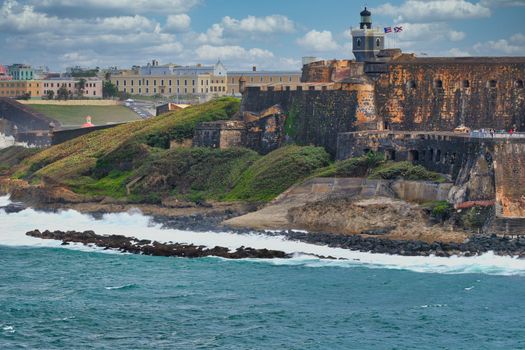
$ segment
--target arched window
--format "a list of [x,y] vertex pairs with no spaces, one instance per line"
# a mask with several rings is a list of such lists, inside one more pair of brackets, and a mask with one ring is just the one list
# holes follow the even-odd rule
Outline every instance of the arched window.
[[379,49],[381,42],[379,38],[377,38],[376,41],[376,45]]
[[356,46],[359,47],[361,46],[361,40],[359,37],[356,41]]
[[520,89],[523,89],[524,88],[524,84],[523,80],[517,80],[516,83],[516,87]]
[[463,80],[462,87],[465,88],[470,88],[470,84],[469,80]]
[[436,88],[443,88],[443,85],[442,80],[438,80],[440,79],[436,80],[435,79],[434,86]]

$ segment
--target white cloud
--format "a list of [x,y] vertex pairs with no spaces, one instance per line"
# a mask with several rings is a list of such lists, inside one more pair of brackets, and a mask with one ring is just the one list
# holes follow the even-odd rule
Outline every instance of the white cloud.
[[398,21],[423,22],[430,20],[433,21],[474,18],[481,18],[490,17],[491,13],[490,9],[486,6],[480,3],[474,3],[464,0],[407,0],[399,6],[393,5],[389,2],[371,10],[373,14],[379,14],[393,17]]
[[288,33],[295,31],[295,23],[283,15],[270,15],[272,16],[260,17],[249,16],[240,20],[227,16],[222,19],[220,23],[215,23],[204,33],[198,34],[196,38],[199,42],[205,44],[222,45],[227,42],[234,42],[243,37],[249,37],[253,39],[262,39],[269,34]]
[[178,14],[174,15],[169,15],[166,20],[166,24],[164,28],[165,29],[169,31],[182,32],[189,30],[191,23],[191,18],[186,14]]
[[[463,32],[450,29],[446,23],[401,23],[398,25],[403,27],[403,31],[397,34],[397,40],[402,43],[405,42],[433,42],[447,40],[456,42],[463,40],[467,35]],[[391,33],[386,37],[391,37]]]
[[483,43],[478,43],[473,46],[474,50],[479,54],[487,55],[491,56],[504,55],[525,55],[525,35],[521,33],[518,33],[513,35],[508,39],[491,40]]
[[295,23],[285,16],[279,15],[270,15],[272,16],[261,17],[249,16],[240,20],[227,16],[223,18],[220,24],[223,28],[229,31],[241,33],[292,33],[295,29]]
[[455,42],[463,40],[466,37],[466,33],[460,31],[450,30],[449,32],[448,30],[447,36],[451,41]]
[[297,43],[305,48],[318,52],[328,51],[332,51],[338,49],[339,45],[334,41],[331,31],[323,31],[311,30],[310,32],[306,33],[303,37],[298,39]]
[[164,14],[186,13],[192,8],[199,4],[202,0],[80,0],[31,0],[30,4],[41,10],[53,13],[66,11],[75,12],[87,11],[91,13],[108,13],[117,12],[121,14],[133,14],[156,13]]
[[525,0],[483,0],[480,2],[483,6],[492,7],[502,7],[521,6],[525,6]]
[[472,55],[467,51],[457,48],[453,48],[448,51],[448,56],[457,57],[467,57]]
[[230,45],[232,46],[221,46],[203,45],[196,49],[197,57],[202,60],[214,60],[218,59],[227,60],[247,60],[266,59],[270,59],[274,57],[273,53],[267,50],[262,49],[258,48],[246,49],[240,46]]

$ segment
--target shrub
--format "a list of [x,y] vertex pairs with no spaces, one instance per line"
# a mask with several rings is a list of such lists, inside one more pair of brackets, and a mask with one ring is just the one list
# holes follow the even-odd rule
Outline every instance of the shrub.
[[446,178],[439,174],[428,170],[424,167],[420,165],[415,165],[410,162],[407,161],[403,162],[391,162],[380,166],[372,171],[369,177],[371,179],[384,179],[391,180],[400,179],[416,181],[425,181],[442,182],[446,181]]
[[424,207],[429,210],[431,216],[440,221],[444,221],[450,218],[453,214],[454,208],[448,201],[435,201],[424,204]]
[[301,147],[295,146],[288,146],[278,149],[259,159],[243,173],[233,189],[225,198],[226,200],[265,201],[270,201],[294,184],[312,175],[317,170],[328,165],[330,161],[330,157],[324,148],[311,146]]
[[365,177],[374,169],[384,163],[384,157],[381,153],[370,152],[360,157],[351,158],[343,161],[339,161],[319,171],[315,176],[320,177]]

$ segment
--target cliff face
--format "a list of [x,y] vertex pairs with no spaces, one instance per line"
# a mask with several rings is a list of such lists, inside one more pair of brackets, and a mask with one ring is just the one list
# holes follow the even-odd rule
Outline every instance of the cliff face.
[[496,186],[496,197],[498,202],[501,206],[501,215],[505,217],[525,217],[525,143],[506,143],[495,146],[494,155],[494,162]]

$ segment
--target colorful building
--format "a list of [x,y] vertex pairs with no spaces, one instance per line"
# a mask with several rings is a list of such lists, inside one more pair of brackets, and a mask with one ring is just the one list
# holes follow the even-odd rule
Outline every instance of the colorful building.
[[153,60],[153,64],[149,64],[137,70],[127,71],[120,74],[113,74],[110,79],[120,92],[127,93],[134,95],[152,96],[156,95],[169,96],[196,96],[207,98],[218,96],[222,96],[227,94],[227,71],[220,61],[216,64],[212,66],[197,65],[191,66],[180,66],[170,65],[158,66],[157,62]]
[[83,78],[85,87],[81,88],[80,83],[81,78],[50,78],[41,81],[41,96],[48,96],[52,90],[52,96],[56,97],[60,88],[65,87],[71,97],[95,98],[94,99],[102,98],[103,88],[103,81],[98,78]]
[[5,66],[1,65],[0,66],[0,81],[11,80],[12,80],[12,77],[9,75],[8,70]]
[[41,88],[42,84],[40,81],[30,80],[32,81],[24,80],[0,80],[0,97],[7,97],[16,98],[23,97],[28,95],[32,98],[41,98]]
[[9,65],[8,70],[9,74],[13,79],[14,80],[32,80],[36,77],[34,77],[34,72],[31,66],[23,64],[14,64],[10,66]]

